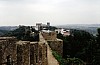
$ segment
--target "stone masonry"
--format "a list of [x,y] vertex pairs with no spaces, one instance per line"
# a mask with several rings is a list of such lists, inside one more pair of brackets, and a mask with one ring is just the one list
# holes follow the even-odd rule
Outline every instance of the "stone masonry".
[[[0,65],[48,65],[48,61],[49,63],[48,59],[47,54],[48,56],[47,50],[48,52],[47,48],[48,50],[47,46],[48,47],[50,46],[52,50],[58,51],[57,52],[61,55],[63,55],[63,41],[59,39],[56,38],[56,36],[57,36],[55,32],[48,33],[42,32],[40,33],[39,34],[39,41],[35,42],[25,41],[19,41],[14,37],[0,37]],[[48,45],[49,43],[49,46]]]
[[57,51],[62,57],[63,55],[63,41],[61,39],[57,39],[57,35],[56,32],[52,31],[48,32],[42,32],[42,34],[44,38],[47,42],[51,48],[52,50]]
[[[9,56],[10,54],[12,61],[16,61],[17,60],[16,55],[17,55],[17,51],[15,50],[17,50],[16,45],[17,44],[15,44],[17,40],[15,39],[17,38],[11,37],[13,38],[9,37],[3,37],[1,38],[0,36],[0,65],[6,65],[7,60],[7,56]],[[15,65],[17,64],[15,63],[14,63]]]
[[37,42],[23,41],[16,41],[15,38],[11,37],[13,38],[10,37],[9,39],[5,37],[5,39],[0,38],[0,65],[7,65],[7,56],[11,55],[10,56],[10,60],[12,61],[12,64],[17,65],[48,65],[47,62],[47,45],[46,44],[41,42]]
[[42,32],[42,36],[43,36],[45,40],[56,40],[57,37],[56,32],[49,31],[51,32],[47,31],[46,32]]
[[63,41],[59,39],[55,39],[57,40],[47,40],[48,43],[51,49],[58,52],[62,57],[63,55]]

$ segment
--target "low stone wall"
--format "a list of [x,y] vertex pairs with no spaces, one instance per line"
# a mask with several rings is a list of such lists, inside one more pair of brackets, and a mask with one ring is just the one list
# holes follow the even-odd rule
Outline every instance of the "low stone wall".
[[57,51],[62,57],[63,55],[63,41],[59,39],[53,41],[51,40],[47,40],[48,43],[52,50]]

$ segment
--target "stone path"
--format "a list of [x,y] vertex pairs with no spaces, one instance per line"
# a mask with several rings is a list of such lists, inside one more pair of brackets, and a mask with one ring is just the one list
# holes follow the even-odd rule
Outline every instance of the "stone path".
[[59,65],[59,63],[58,62],[52,54],[51,48],[50,48],[48,44],[47,49],[47,53],[48,61],[48,65]]

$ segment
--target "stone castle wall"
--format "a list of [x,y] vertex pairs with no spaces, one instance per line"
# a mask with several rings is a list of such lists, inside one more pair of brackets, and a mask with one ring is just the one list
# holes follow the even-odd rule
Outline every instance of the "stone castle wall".
[[57,39],[57,35],[56,32],[42,32],[43,37],[47,42],[51,48],[52,50],[57,51],[62,57],[63,55],[63,41],[61,39]]
[[30,42],[28,42],[20,41],[16,43],[17,47],[17,65],[30,65]]
[[[8,38],[5,37],[1,38],[0,36],[0,65],[2,64],[3,65],[7,65],[5,64],[4,64],[7,60],[7,56],[9,56],[10,55],[13,60],[11,61],[16,61],[17,58],[16,57],[17,52],[16,51],[16,46],[15,42],[16,44],[16,39],[14,38],[10,38],[6,37]],[[16,64],[15,63],[15,65],[16,65]]]
[[2,39],[0,41],[0,65],[6,65],[7,60],[7,56],[11,55],[9,56],[11,56],[11,60],[15,62],[12,63],[15,65],[48,65],[47,62],[47,44],[40,42],[35,42],[23,41],[19,41],[4,39],[6,40]]
[[63,55],[63,41],[59,39],[56,38],[56,33],[54,32],[50,32],[52,33],[42,33],[42,36],[40,33],[39,36],[40,41],[36,42],[24,41],[18,41],[16,38],[12,37],[0,37],[0,65],[6,65],[7,63],[7,57],[10,56],[10,58],[9,58],[14,65],[48,65],[48,61],[49,62],[47,58],[47,51],[48,43],[49,45],[51,48],[51,49],[56,51],[61,55]]
[[56,40],[57,37],[56,32],[42,32],[42,34],[45,40]]
[[48,43],[50,47],[53,51],[57,51],[62,57],[63,55],[63,41],[59,39],[53,41],[51,40],[47,40]]

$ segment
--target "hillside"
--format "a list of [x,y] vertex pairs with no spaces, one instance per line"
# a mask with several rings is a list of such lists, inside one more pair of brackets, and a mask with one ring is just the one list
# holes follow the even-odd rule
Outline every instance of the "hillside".
[[5,30],[9,31],[14,30],[18,28],[18,26],[0,26],[0,30]]
[[65,25],[60,25],[55,27],[61,28],[72,29],[83,30],[88,32],[96,36],[97,32],[97,29],[100,28],[100,24],[69,24]]
[[18,26],[0,26],[0,36],[2,36],[9,32],[10,31],[12,31],[18,28]]

